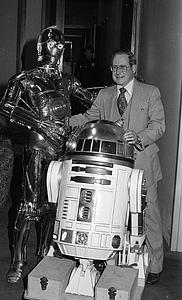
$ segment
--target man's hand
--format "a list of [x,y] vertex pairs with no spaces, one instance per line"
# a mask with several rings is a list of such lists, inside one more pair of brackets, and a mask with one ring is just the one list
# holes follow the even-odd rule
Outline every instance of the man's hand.
[[141,143],[141,142],[137,134],[133,131],[129,130],[130,131],[126,131],[125,135],[124,133],[124,138],[125,140],[128,144],[137,145]]

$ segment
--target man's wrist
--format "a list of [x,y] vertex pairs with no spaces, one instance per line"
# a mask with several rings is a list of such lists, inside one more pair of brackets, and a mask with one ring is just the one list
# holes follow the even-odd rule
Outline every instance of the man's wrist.
[[137,134],[137,145],[143,146],[142,145],[142,143],[140,138]]
[[143,149],[143,145],[141,140],[139,136],[137,134],[137,144],[136,142],[135,147],[138,151],[142,151]]

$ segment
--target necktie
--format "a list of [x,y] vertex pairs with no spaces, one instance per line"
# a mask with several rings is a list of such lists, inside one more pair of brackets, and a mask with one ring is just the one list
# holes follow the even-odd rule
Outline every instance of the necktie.
[[118,110],[121,116],[122,116],[127,106],[127,102],[125,96],[126,89],[124,88],[120,88],[120,93],[117,100],[117,104]]

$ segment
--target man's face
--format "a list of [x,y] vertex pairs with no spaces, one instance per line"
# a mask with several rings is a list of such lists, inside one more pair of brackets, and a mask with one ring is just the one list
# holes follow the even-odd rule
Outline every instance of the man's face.
[[[136,65],[133,65],[132,68],[129,64],[129,59],[128,55],[124,54],[116,54],[113,60],[112,65],[113,67],[114,65],[116,70],[113,70],[112,73],[112,77],[116,84],[120,85],[124,87],[125,86],[133,79]],[[127,67],[125,68],[126,70],[124,71],[120,70],[119,67],[120,66]]]
[[91,50],[86,50],[84,53],[87,60],[90,60],[92,58],[93,54]]

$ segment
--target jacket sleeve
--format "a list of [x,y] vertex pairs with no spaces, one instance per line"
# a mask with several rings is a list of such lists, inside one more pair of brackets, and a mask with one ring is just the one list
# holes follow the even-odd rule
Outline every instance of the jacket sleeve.
[[147,120],[147,125],[145,129],[138,132],[137,133],[139,137],[144,148],[154,143],[155,142],[164,134],[165,130],[165,117],[164,110],[159,89],[157,87],[153,87],[155,88],[150,92],[148,97]]
[[70,119],[70,126],[73,127],[77,126],[81,126],[86,123],[90,121],[97,120],[101,119],[100,118],[100,91],[98,95],[92,105],[90,109],[88,110],[83,114],[79,113],[81,114],[73,115]]

